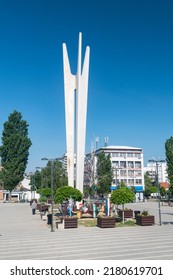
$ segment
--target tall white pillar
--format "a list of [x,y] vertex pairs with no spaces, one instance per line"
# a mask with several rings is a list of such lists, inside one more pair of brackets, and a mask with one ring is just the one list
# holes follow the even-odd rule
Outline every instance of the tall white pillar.
[[[89,57],[90,49],[87,45],[86,49],[83,67],[82,69],[82,35],[83,34],[79,33],[78,58],[77,75],[72,75],[69,62],[66,44],[63,44],[63,53],[64,75],[64,82],[65,102],[66,130],[67,159],[68,185],[74,186],[74,151],[76,151],[76,188],[80,190],[83,194],[84,163],[85,151],[86,125],[87,107],[88,84],[89,62]],[[75,102],[75,91],[76,93],[76,105]],[[76,144],[76,149],[74,148],[74,144]]]
[[76,77],[73,75],[71,73],[66,46],[67,45],[63,44],[63,54],[64,74],[64,85],[65,105],[66,126],[66,137],[67,167],[68,181],[68,185],[74,187],[74,116],[74,98],[74,91],[76,87]]

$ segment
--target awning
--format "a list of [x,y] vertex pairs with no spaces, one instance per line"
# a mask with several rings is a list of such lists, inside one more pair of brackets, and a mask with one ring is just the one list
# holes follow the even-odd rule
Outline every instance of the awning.
[[111,190],[116,190],[117,188],[117,186],[110,186],[110,190],[113,191]]
[[142,192],[143,190],[143,186],[135,186],[136,193],[137,192]]
[[[142,192],[143,190],[143,186],[135,186],[135,191],[138,192]],[[110,186],[110,191],[116,190],[117,188],[117,186]],[[129,188],[130,188],[130,187],[129,186]]]

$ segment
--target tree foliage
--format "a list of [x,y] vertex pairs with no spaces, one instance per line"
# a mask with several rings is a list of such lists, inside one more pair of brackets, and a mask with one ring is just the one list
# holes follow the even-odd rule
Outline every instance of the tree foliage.
[[[31,175],[30,180],[31,189],[34,190],[34,186],[38,191],[41,187],[41,176],[43,179],[43,183],[42,181],[43,186],[43,190],[45,188],[51,188],[51,162],[48,162],[46,166],[42,171],[36,170],[36,172],[35,173]],[[63,167],[61,162],[59,161],[54,161],[53,164],[53,186],[54,192],[59,188],[67,185],[67,181],[68,181],[67,177],[65,173],[65,169]]]
[[129,188],[125,187],[122,187],[117,189],[112,192],[111,197],[110,199],[113,204],[122,205],[126,204],[124,203],[129,203],[134,201],[135,197],[135,195],[133,191]]
[[151,193],[157,193],[157,187],[152,184],[155,184],[155,180],[153,183],[150,177],[149,176],[148,172],[147,171],[144,175],[144,181],[145,187],[144,192],[144,196],[147,198],[151,196]]
[[122,205],[123,217],[123,224],[124,222],[124,204],[127,203],[133,202],[135,198],[135,193],[129,188],[125,187],[121,187],[117,189],[112,192],[111,197],[110,199],[113,204]]
[[74,201],[81,201],[83,196],[81,192],[79,190],[69,186],[65,186],[63,187],[62,187],[56,190],[55,198],[55,202],[59,203],[63,203],[61,202],[68,200],[70,197],[74,199]]
[[167,168],[168,177],[170,182],[170,187],[173,188],[173,137],[171,136],[170,138],[166,140],[165,145],[165,152],[166,156]]
[[145,189],[149,188],[153,185],[152,182],[151,177],[150,179],[149,175],[147,171],[144,175],[144,181]]
[[112,184],[113,176],[112,166],[111,164],[110,155],[108,155],[106,156],[104,152],[100,152],[102,153],[98,154],[97,165],[97,184],[98,190],[97,188],[98,193],[105,194],[109,193],[111,184]]
[[42,195],[46,197],[50,197],[51,195],[51,189],[49,188],[44,188],[42,191]]
[[32,145],[31,141],[28,136],[28,125],[26,121],[22,120],[22,116],[20,112],[15,111],[9,115],[8,120],[4,123],[4,127],[2,135],[2,145],[0,148],[0,152],[2,168],[0,175],[3,185],[6,190],[12,191],[19,183],[19,182],[23,180],[26,167],[28,162],[29,150],[30,146]]
[[160,193],[161,197],[164,197],[166,195],[166,191],[164,187],[160,187]]

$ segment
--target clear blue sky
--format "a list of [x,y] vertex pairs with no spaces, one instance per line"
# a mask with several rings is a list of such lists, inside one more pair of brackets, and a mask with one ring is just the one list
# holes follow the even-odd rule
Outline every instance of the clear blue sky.
[[40,161],[42,157],[54,157],[61,156],[66,150],[64,101],[62,50],[62,43],[66,42],[73,74],[76,73],[78,38],[79,31],[83,33],[83,51],[87,44],[91,47],[89,82],[87,125],[86,152],[90,151],[91,142],[97,135],[100,139],[99,146],[104,146],[104,137],[109,136],[109,145],[125,145],[143,148],[145,162],[152,157],[159,158],[165,158],[165,151],[164,147],[166,139],[173,135],[173,5],[172,1],[147,0],[143,1],[135,0],[72,0],[0,0],[0,135],[2,135],[3,124],[14,109],[20,111],[23,117],[29,124],[29,135],[33,144],[31,148],[27,171],[34,171],[36,166],[44,166],[45,162]]

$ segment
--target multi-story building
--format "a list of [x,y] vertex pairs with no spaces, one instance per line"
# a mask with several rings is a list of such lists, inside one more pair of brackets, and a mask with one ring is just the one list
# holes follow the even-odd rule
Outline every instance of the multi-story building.
[[[95,152],[95,159],[94,164],[95,174],[96,172],[96,168],[97,156],[100,152],[104,151],[105,154],[108,155],[110,154],[111,164],[112,162],[112,167],[114,171],[114,176],[112,184],[109,189],[112,190],[116,189],[118,185],[122,182],[127,186],[130,187],[134,187],[136,191],[136,200],[143,200],[144,179],[143,164],[143,152],[141,148],[138,148],[126,146],[105,146],[105,147],[97,149]],[[88,154],[87,156],[88,160],[90,158],[90,154]]]
[[144,169],[149,175],[152,181],[155,181],[156,179],[157,171],[158,173],[158,179],[159,183],[165,183],[165,182],[169,183],[169,181],[167,171],[167,164],[165,160],[158,160],[150,159],[149,161],[148,159],[147,165]]

